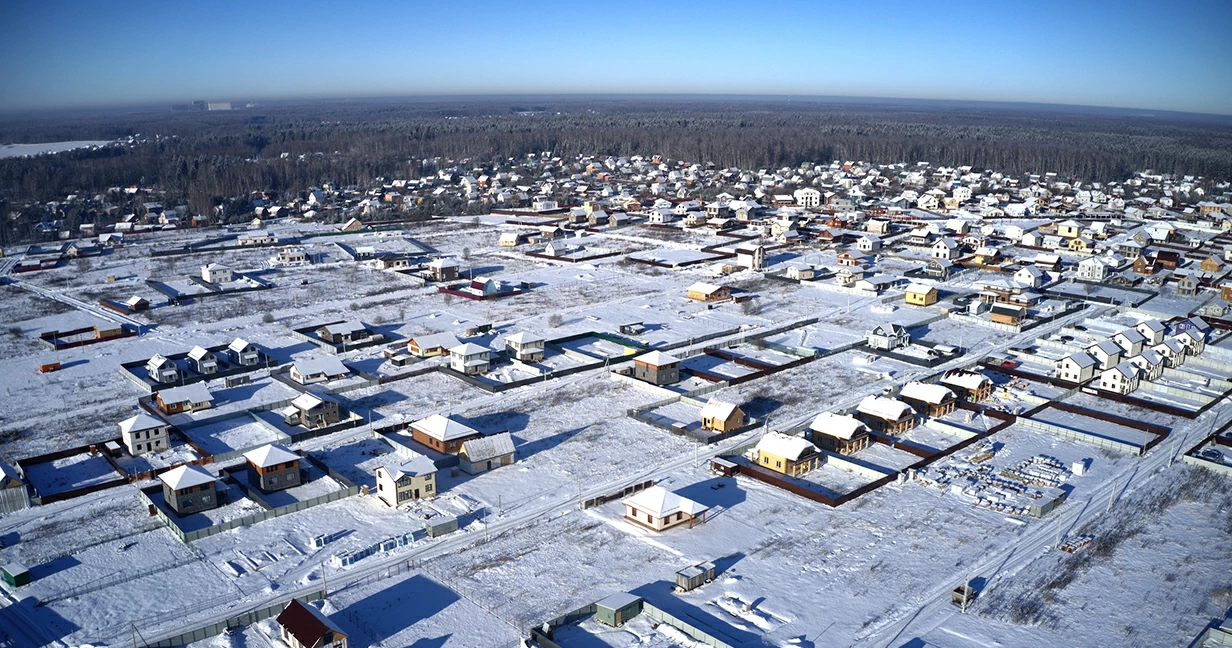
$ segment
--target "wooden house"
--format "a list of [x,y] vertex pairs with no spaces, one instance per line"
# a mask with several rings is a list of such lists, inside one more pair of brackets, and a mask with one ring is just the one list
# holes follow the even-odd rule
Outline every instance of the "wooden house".
[[625,509],[625,519],[654,531],[663,531],[673,527],[687,524],[690,528],[696,524],[704,522],[708,508],[694,501],[671,492],[660,486],[651,486],[621,501]]
[[162,493],[165,504],[178,515],[183,516],[198,512],[215,508],[219,505],[216,487],[216,478],[206,470],[197,465],[185,464],[160,474],[159,478],[162,484]]
[[1013,326],[1019,326],[1026,317],[1027,313],[1025,307],[1005,304],[994,304],[990,309],[990,321]]
[[438,452],[449,454],[457,454],[461,449],[464,442],[482,437],[481,433],[470,427],[439,414],[434,414],[411,424],[411,431],[413,440]]
[[702,282],[698,282],[691,285],[687,290],[688,297],[694,300],[706,302],[718,301],[730,298],[730,289],[726,287]]
[[873,430],[887,434],[902,434],[915,426],[915,413],[910,406],[903,402],[895,399],[877,395],[869,395],[862,400],[856,410],[856,416]]
[[922,306],[931,306],[937,302],[938,292],[935,286],[931,286],[919,284],[912,284],[907,287],[905,297],[905,303],[909,305]]
[[701,410],[700,415],[703,429],[710,430],[722,433],[738,429],[744,425],[745,419],[745,414],[737,405],[711,398]]
[[155,395],[156,402],[160,410],[166,414],[188,413],[210,408],[214,399],[204,383],[195,383],[158,391]]
[[411,337],[407,343],[407,351],[416,357],[426,357],[446,355],[449,349],[462,345],[453,333],[438,333],[430,335]]
[[753,459],[758,466],[791,476],[802,475],[817,467],[821,460],[818,448],[804,438],[785,434],[780,432],[769,432],[761,437],[753,451]]
[[866,424],[849,415],[839,415],[832,412],[823,412],[816,417],[810,425],[810,440],[819,448],[844,455],[848,455],[868,447],[871,441],[870,430]]
[[[348,636],[341,628],[313,606],[301,603],[298,599],[292,599],[276,619],[282,641],[290,648],[348,648]],[[355,218],[352,222],[359,223]]]
[[148,310],[150,305],[148,300],[139,296],[132,296],[124,302],[129,311],[134,312],[138,312]]
[[917,412],[923,415],[934,417],[942,417],[954,411],[957,401],[956,395],[944,385],[912,381],[904,385],[899,395],[900,399],[908,404]]
[[264,492],[272,492],[298,486],[303,482],[300,467],[301,456],[278,444],[267,444],[244,454],[246,465],[248,483]]
[[957,397],[968,402],[978,402],[990,396],[992,392],[992,381],[987,377],[979,373],[961,369],[954,369],[946,372],[941,380],[941,384],[954,391]]

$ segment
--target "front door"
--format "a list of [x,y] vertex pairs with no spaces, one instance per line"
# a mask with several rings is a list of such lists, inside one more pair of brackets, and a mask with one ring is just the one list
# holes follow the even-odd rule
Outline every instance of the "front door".
[[415,488],[414,493],[414,499],[419,499],[420,497],[420,490]]

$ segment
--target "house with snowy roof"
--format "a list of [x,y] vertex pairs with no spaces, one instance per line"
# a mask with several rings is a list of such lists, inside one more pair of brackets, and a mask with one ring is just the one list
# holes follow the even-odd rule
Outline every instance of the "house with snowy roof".
[[655,350],[641,355],[634,359],[634,377],[649,383],[662,386],[679,382],[680,359],[660,351]]
[[463,442],[458,454],[460,470],[468,474],[477,474],[488,471],[501,466],[513,464],[515,457],[515,449],[510,432],[502,432],[497,434],[470,439]]
[[279,444],[268,444],[243,454],[245,455],[248,483],[264,492],[272,492],[298,486],[303,482],[300,467],[300,455]]
[[809,438],[818,448],[845,455],[849,455],[868,447],[871,440],[869,427],[861,421],[849,415],[840,415],[833,412],[823,412],[814,418],[809,427]]
[[337,423],[341,420],[341,410],[338,402],[327,397],[311,393],[304,393],[296,398],[286,407],[279,412],[283,417],[284,423],[288,425],[298,425],[310,430],[321,429]]
[[779,432],[769,432],[761,437],[752,452],[752,459],[757,465],[786,475],[795,476],[802,475],[816,468],[820,462],[820,455],[817,447],[803,437],[789,435]]
[[216,355],[211,351],[199,345],[193,348],[188,354],[187,359],[190,368],[197,373],[207,375],[212,374],[217,372],[219,367]]
[[228,346],[227,351],[228,357],[232,363],[242,366],[254,366],[260,363],[260,351],[255,345],[241,338],[235,338]]
[[438,452],[450,454],[455,454],[459,452],[463,442],[483,436],[480,432],[464,424],[439,414],[434,414],[411,424],[412,438],[417,442]]
[[377,496],[390,507],[395,507],[407,502],[434,496],[438,491],[436,476],[437,469],[433,461],[427,457],[417,453],[410,457],[394,453],[382,456],[382,463],[375,468],[377,487]]
[[703,429],[710,430],[722,433],[737,429],[744,425],[745,414],[737,405],[714,398],[710,398],[706,404],[701,410],[700,415]]
[[687,524],[691,529],[695,524],[704,523],[708,507],[689,499],[671,492],[660,486],[651,486],[621,501],[625,509],[625,519],[651,530],[660,532],[678,526]]
[[158,383],[173,383],[179,380],[179,369],[175,363],[161,354],[155,354],[146,363],[145,368],[151,379]]
[[888,434],[902,434],[915,426],[915,412],[908,404],[896,399],[878,395],[869,395],[862,400],[856,409],[856,417],[870,427],[872,430]]
[[276,619],[282,641],[291,648],[348,648],[348,635],[334,622],[312,605],[302,603],[296,599],[292,599]]
[[169,425],[164,421],[143,411],[136,415],[122,421],[118,425],[121,435],[121,440],[131,455],[136,456],[147,452],[164,450],[170,447],[169,432]]
[[1128,394],[1137,389],[1139,384],[1140,374],[1139,368],[1133,363],[1126,361],[1118,364],[1101,372],[1099,386],[1101,390],[1122,394]]
[[546,339],[532,332],[521,331],[508,336],[504,340],[509,357],[522,362],[540,362],[544,358]]
[[155,395],[155,399],[160,411],[166,414],[189,413],[212,407],[214,398],[204,383],[193,383],[187,385],[160,390]]
[[899,395],[900,399],[908,404],[920,414],[933,417],[940,417],[951,413],[956,407],[957,397],[952,391],[943,385],[916,381],[912,381],[904,385]]
[[216,478],[201,466],[186,464],[160,474],[163,498],[166,505],[178,515],[183,516],[217,507],[219,503],[216,488]]
[[473,343],[468,342],[449,349],[450,369],[466,375],[476,375],[486,373],[490,368],[492,349]]
[[289,373],[291,379],[298,383],[305,385],[326,382],[333,380],[344,378],[349,375],[350,371],[341,360],[333,356],[304,357],[293,363]]
[[992,389],[992,380],[980,373],[962,369],[953,369],[946,372],[941,379],[941,384],[954,391],[957,397],[969,402],[978,402],[991,395]]
[[1065,356],[1056,362],[1056,378],[1074,383],[1085,383],[1093,378],[1098,367],[1098,361],[1088,353],[1082,352],[1074,352]]

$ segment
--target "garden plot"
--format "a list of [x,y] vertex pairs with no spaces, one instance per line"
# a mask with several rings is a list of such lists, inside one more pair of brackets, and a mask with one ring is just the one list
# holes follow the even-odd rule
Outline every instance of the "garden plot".
[[255,407],[294,399],[299,396],[300,392],[286,384],[268,377],[260,377],[247,384],[226,388],[224,379],[211,380],[205,383],[214,399],[212,407],[204,410],[174,414],[167,417],[172,424],[182,428],[196,426],[217,417],[243,412]]
[[[0,560],[6,562],[15,561],[30,566],[46,563],[60,557],[122,537],[164,527],[163,523],[149,516],[146,507],[135,488],[117,487],[94,499],[72,499],[32,508],[16,513],[6,515],[3,519],[4,547],[0,552]],[[107,524],[96,523],[104,518]]]
[[701,645],[670,625],[658,623],[646,614],[641,614],[615,629],[597,621],[591,617],[580,622],[556,629],[554,633],[554,639],[560,646],[598,648],[608,647],[615,648],[695,648]]
[[920,457],[913,454],[882,443],[871,443],[868,447],[853,454],[852,459],[872,464],[887,471],[899,471],[919,461]]
[[[912,443],[917,446],[921,446],[934,451],[941,451],[961,441],[967,437],[961,437],[950,431],[931,428],[926,424],[917,426],[902,436],[903,439]],[[972,435],[984,432],[983,425],[978,418],[972,423],[952,422],[951,425],[961,427]]]
[[374,491],[376,487],[375,469],[382,464],[384,456],[394,452],[393,446],[380,439],[363,438],[338,445],[329,445],[311,454],[360,487],[366,485]]
[[[139,568],[154,565],[166,565],[184,562],[195,557],[191,549],[165,528],[155,529],[85,547],[80,547],[71,553],[66,553],[41,564],[30,566],[33,580],[29,586],[21,589],[23,596],[34,595],[41,600],[58,598],[66,592],[88,586],[105,586],[124,579],[124,573],[118,569],[122,565]],[[133,515],[142,516],[141,511],[133,511]]]
[[183,516],[176,513],[166,504],[161,489],[148,495],[151,502],[160,509],[183,532],[197,531],[229,521],[266,510],[256,502],[248,498],[238,486],[225,480],[217,480],[216,485],[219,507],[196,512]]
[[1208,293],[1200,293],[1195,296],[1183,296],[1178,294],[1171,287],[1163,287],[1158,296],[1138,306],[1137,309],[1153,317],[1161,319],[1169,319],[1175,317],[1186,317],[1191,313],[1197,312],[1212,296]]
[[1141,447],[1154,440],[1155,436],[1143,431],[1119,425],[1115,423],[1051,408],[1046,408],[1031,417],[1031,419],[1096,436]]
[[688,357],[680,363],[682,372],[688,371],[697,374],[713,376],[726,380],[744,377],[759,373],[759,370],[720,357],[703,354]]
[[874,481],[881,477],[875,477],[871,474],[862,474],[833,462],[826,461],[816,468],[799,477],[799,481],[821,487],[822,492],[831,497],[836,498]]
[[1049,287],[1049,291],[1058,294],[1063,297],[1081,300],[1088,299],[1096,299],[1102,301],[1113,299],[1119,304],[1133,306],[1144,302],[1152,296],[1148,293],[1123,289],[1099,284],[1079,283],[1070,281]]
[[82,452],[75,455],[51,461],[27,465],[25,469],[25,477],[41,497],[112,481],[123,478],[105,458],[99,453]]
[[642,418],[655,421],[665,426],[674,428],[681,432],[697,432],[701,430],[700,409],[687,403],[681,402],[674,402],[641,414]]
[[271,443],[280,443],[288,440],[286,436],[256,421],[249,415],[230,417],[185,429],[181,428],[184,434],[213,456],[242,452]]
[[640,350],[631,346],[627,346],[592,336],[588,336],[558,344],[562,348],[596,358],[598,360],[617,358],[636,353]]
[[672,266],[678,266],[684,264],[700,263],[709,260],[716,260],[720,257],[714,253],[684,248],[661,248],[653,250],[640,252],[629,255],[629,258],[652,262]]
[[115,458],[117,463],[130,475],[166,468],[194,461],[202,458],[191,447],[185,444],[176,444],[161,452],[149,452],[136,456],[125,453]]
[[953,319],[947,318],[913,328],[910,332],[913,338],[936,344],[957,346],[964,349],[973,349],[985,341],[990,345],[1001,343],[1009,339],[1011,335],[990,327],[972,326]]
[[343,490],[347,487],[331,477],[315,465],[310,462],[301,461],[300,467],[303,480],[301,484],[293,487],[271,492],[262,492],[249,482],[247,470],[242,469],[231,472],[231,478],[250,490],[257,490],[259,497],[272,507],[277,508],[291,505],[310,500],[336,491]]
[[807,348],[826,350],[865,339],[862,331],[818,323],[776,334],[765,338],[766,342],[792,347]]

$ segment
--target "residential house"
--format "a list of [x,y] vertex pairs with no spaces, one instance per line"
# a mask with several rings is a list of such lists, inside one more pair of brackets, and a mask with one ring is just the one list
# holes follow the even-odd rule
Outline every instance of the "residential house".
[[1088,257],[1079,262],[1077,268],[1077,279],[1090,282],[1101,282],[1106,279],[1110,271],[1109,266],[1105,260],[1097,257]]
[[677,383],[680,379],[679,375],[680,359],[656,350],[640,355],[634,359],[634,377],[649,383],[662,386]]
[[1151,350],[1159,354],[1164,360],[1166,368],[1175,368],[1180,366],[1185,362],[1186,358],[1189,354],[1185,345],[1180,342],[1176,337],[1166,339],[1162,342],[1151,347]]
[[480,438],[482,434],[476,430],[459,422],[438,414],[434,414],[426,418],[412,423],[411,428],[413,440],[438,452],[449,454],[457,454],[461,449],[463,443],[472,439]]
[[905,303],[909,305],[924,306],[929,306],[935,304],[938,296],[938,292],[935,286],[916,284],[912,284],[907,287],[905,297]]
[[837,254],[837,264],[841,267],[862,267],[868,258],[860,252],[852,252],[847,250]]
[[364,341],[372,336],[372,332],[367,325],[357,321],[345,321],[326,325],[316,329],[316,337],[333,344],[353,344]]
[[212,407],[213,398],[205,384],[200,382],[183,386],[170,388],[156,392],[155,397],[159,410],[166,414],[189,413],[198,411]]
[[760,271],[764,268],[765,254],[765,247],[762,245],[749,243],[745,243],[736,247],[737,260],[737,264],[742,267],[755,271]]
[[130,312],[137,312],[144,311],[149,309],[149,301],[142,297],[138,296],[132,296],[123,303]]
[[545,353],[546,340],[541,336],[523,331],[509,336],[505,338],[506,347],[509,357],[522,362],[534,363],[542,361]]
[[745,414],[737,405],[711,398],[701,410],[700,415],[703,429],[709,430],[721,433],[727,432],[741,428],[745,421]]
[[286,425],[299,425],[311,430],[322,429],[341,421],[341,412],[339,403],[329,398],[311,393],[304,393],[293,400],[290,405],[280,411]]
[[515,447],[509,432],[503,432],[496,434],[472,439],[464,441],[458,454],[459,460],[459,469],[468,474],[477,474],[491,470],[497,467],[513,464],[515,457]]
[[199,374],[207,375],[216,373],[219,369],[217,357],[214,353],[200,346],[196,346],[188,353],[187,360],[190,368]]
[[348,648],[348,636],[341,628],[313,606],[301,603],[298,599],[292,599],[276,619],[282,641],[290,648]]
[[730,298],[730,289],[726,287],[702,282],[693,283],[687,290],[688,298],[705,302],[718,301]]
[[254,345],[241,338],[236,338],[228,345],[227,352],[229,358],[232,363],[241,366],[254,366],[260,363],[260,350]]
[[449,356],[450,368],[454,371],[468,375],[476,375],[486,373],[490,368],[492,349],[473,343],[465,343],[449,349]]
[[438,258],[428,263],[427,268],[429,275],[433,281],[440,282],[447,282],[456,280],[459,275],[459,266],[457,262],[451,259],[443,258]]
[[1013,278],[1016,282],[1024,286],[1032,288],[1039,288],[1044,281],[1045,273],[1033,264],[1029,266],[1025,266],[1014,273]]
[[952,390],[960,398],[968,402],[979,402],[992,394],[992,381],[987,377],[979,373],[961,369],[954,369],[946,372],[941,379],[941,384]]
[[302,264],[307,260],[307,256],[305,252],[302,248],[294,247],[288,247],[279,251],[277,255],[277,259],[280,264],[287,265]]
[[915,413],[910,406],[903,402],[895,399],[877,395],[869,395],[862,400],[856,410],[856,416],[873,430],[888,434],[902,434],[915,426]]
[[162,493],[165,504],[180,517],[215,508],[219,505],[216,487],[216,478],[205,469],[197,465],[185,464],[160,474],[159,478],[162,483]]
[[145,367],[147,372],[151,379],[158,383],[173,383],[179,380],[179,370],[175,363],[161,354],[156,354],[147,361]]
[[955,259],[958,255],[958,245],[951,237],[945,237],[936,241],[931,248],[932,254],[932,258],[936,259],[951,260]]
[[810,425],[810,440],[821,449],[845,455],[849,455],[868,447],[871,441],[870,430],[863,422],[849,415],[839,415],[832,412],[823,412],[816,417]]
[[1096,359],[1084,352],[1072,352],[1056,362],[1056,378],[1073,383],[1085,383],[1093,378],[1099,364]]
[[1124,357],[1130,357],[1138,355],[1143,350],[1144,346],[1147,342],[1147,338],[1135,328],[1128,328],[1114,335],[1111,339],[1124,350]]
[[1106,370],[1118,364],[1124,354],[1123,349],[1116,343],[1111,340],[1102,340],[1086,347],[1085,351],[1097,360],[1100,370]]
[[1130,358],[1128,362],[1134,364],[1141,372],[1141,377],[1148,381],[1158,380],[1163,374],[1166,363],[1162,355],[1151,349],[1144,349],[1141,353]]
[[297,360],[293,363],[289,373],[290,378],[296,382],[305,385],[330,381],[344,378],[350,374],[350,370],[336,356],[321,356],[304,358]]
[[426,357],[446,355],[450,349],[461,345],[460,341],[452,333],[439,333],[430,335],[412,337],[408,340],[407,347],[409,353],[418,357]]
[[382,463],[375,470],[377,486],[377,496],[390,507],[395,507],[407,502],[434,496],[437,492],[436,467],[433,461],[424,455],[416,454],[409,459],[392,453],[383,456]]
[[866,334],[866,342],[868,347],[873,349],[892,350],[909,346],[911,342],[910,335],[905,327],[897,324],[883,325],[882,323]]
[[1099,389],[1120,394],[1128,394],[1138,388],[1140,372],[1137,366],[1130,362],[1122,362],[1103,371],[1100,376]]
[[904,385],[898,397],[922,415],[933,417],[942,417],[954,411],[957,401],[956,395],[948,388],[939,384],[926,383],[918,381],[912,381]]
[[169,431],[169,425],[162,420],[144,412],[139,413],[117,424],[121,434],[121,440],[131,455],[136,456],[147,452],[164,450],[170,448]]
[[1011,326],[1019,326],[1026,319],[1027,313],[1026,307],[1001,303],[995,303],[991,307],[989,311],[990,320],[995,323],[1003,324]]
[[1165,325],[1156,319],[1142,321],[1135,326],[1135,329],[1144,336],[1146,345],[1153,346],[1163,342],[1167,329]]
[[1056,231],[1059,236],[1071,239],[1081,236],[1083,229],[1083,225],[1075,220],[1070,219],[1057,224]]
[[691,529],[694,524],[704,522],[708,508],[694,501],[671,492],[660,486],[651,486],[621,501],[625,509],[625,518],[653,531],[663,531],[673,527],[687,524]]
[[1183,296],[1194,296],[1198,293],[1199,287],[1199,283],[1198,278],[1191,274],[1182,276],[1177,280],[1176,294]]
[[204,281],[208,283],[217,284],[228,283],[234,281],[234,273],[232,269],[225,265],[217,263],[211,263],[201,267],[201,276]]
[[249,484],[266,493],[295,487],[302,483],[300,464],[301,457],[280,444],[268,444],[243,454],[246,460],[247,480]]
[[1205,348],[1205,340],[1206,336],[1204,332],[1193,326],[1189,325],[1184,327],[1180,332],[1175,335],[1175,339],[1186,347],[1187,353],[1195,356],[1201,354]]
[[939,279],[943,281],[948,281],[952,275],[953,269],[953,262],[943,259],[932,259],[925,265],[925,272],[928,276]]
[[816,468],[820,462],[820,455],[817,447],[804,438],[773,431],[765,434],[760,438],[753,451],[753,459],[757,465],[793,477],[802,475]]
[[868,234],[859,238],[856,243],[857,250],[867,253],[874,253],[879,252],[882,246],[882,241],[879,236],[872,234]]

